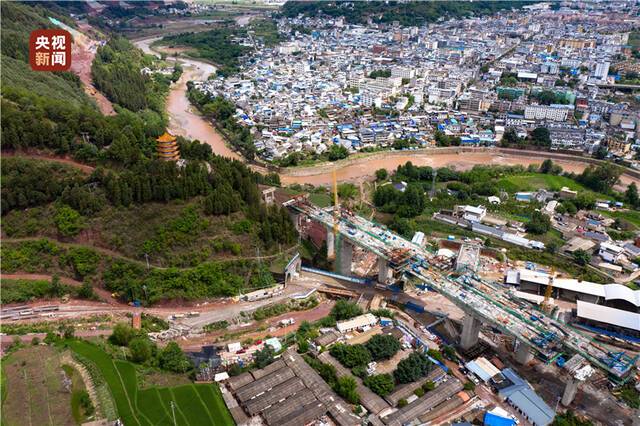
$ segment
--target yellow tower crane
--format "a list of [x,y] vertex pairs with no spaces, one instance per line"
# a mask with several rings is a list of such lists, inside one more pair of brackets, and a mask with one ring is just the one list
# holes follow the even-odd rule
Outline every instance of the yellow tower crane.
[[542,308],[545,312],[549,313],[554,307],[550,304],[550,299],[552,295],[553,289],[553,281],[555,277],[555,268],[551,267],[549,280],[547,286],[545,290],[544,299],[542,304]]

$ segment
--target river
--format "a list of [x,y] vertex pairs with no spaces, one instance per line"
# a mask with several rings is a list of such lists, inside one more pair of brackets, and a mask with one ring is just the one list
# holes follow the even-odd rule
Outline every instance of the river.
[[[540,164],[544,159],[543,155],[533,152],[512,153],[506,154],[496,151],[468,152],[452,153],[447,150],[426,150],[376,153],[372,155],[363,155],[332,163],[326,163],[307,167],[289,168],[280,172],[282,185],[301,184],[325,185],[331,184],[334,168],[338,181],[361,181],[373,179],[376,169],[384,168],[390,171],[409,161],[418,166],[445,167],[452,167],[458,170],[467,170],[478,164],[515,165]],[[184,71],[180,79],[171,88],[167,103],[167,111],[169,118],[169,131],[174,134],[198,140],[211,146],[215,154],[235,159],[242,160],[241,156],[230,148],[211,123],[202,116],[190,103],[186,95],[188,80],[204,80],[215,71],[215,66],[201,61],[180,57],[180,61],[183,65]],[[567,171],[580,173],[587,167],[587,163],[578,160],[553,160]],[[135,41],[135,45],[148,54],[158,55],[149,45],[160,38],[156,37]],[[640,180],[626,174],[621,177],[617,190],[624,190],[629,183],[634,182],[640,185]],[[252,166],[254,170],[264,172],[264,167]]]
[[[197,139],[211,146],[213,153],[235,159],[241,159],[240,155],[228,147],[223,138],[209,121],[205,119],[189,101],[187,97],[187,82],[193,80],[206,80],[209,75],[213,74],[216,70],[215,66],[204,62],[181,57],[179,60],[184,70],[180,78],[171,88],[167,100],[166,107],[169,118],[168,129],[170,133],[193,139]],[[156,37],[134,41],[135,45],[146,53],[158,56],[156,52],[149,46],[161,37]],[[168,59],[173,58],[168,55]]]

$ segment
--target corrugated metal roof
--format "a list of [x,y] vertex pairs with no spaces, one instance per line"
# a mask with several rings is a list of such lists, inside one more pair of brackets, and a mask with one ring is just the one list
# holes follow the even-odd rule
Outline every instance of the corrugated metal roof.
[[490,378],[501,372],[485,358],[480,357],[475,360],[468,362],[465,366],[482,380],[485,382],[488,382]]
[[589,319],[635,330],[640,330],[640,314],[586,302],[578,300],[577,303],[577,316],[581,318]]
[[[579,281],[575,279],[559,278],[554,278],[552,285],[554,288],[558,288],[596,296],[605,298],[607,300],[625,300],[637,306],[640,306],[640,290],[633,290],[626,286],[619,284],[599,284],[586,281]],[[507,273],[507,283],[512,284],[518,283],[524,281],[541,285],[548,285],[549,281],[549,275],[545,273],[523,269],[517,269],[518,281],[513,274]]]
[[525,388],[517,391],[508,398],[509,402],[519,409],[529,420],[537,426],[545,426],[551,424],[555,416],[555,412],[534,392],[529,388]]
[[555,411],[550,408],[533,390],[527,382],[519,376],[511,369],[507,368],[500,372],[513,384],[504,388],[499,391],[500,396],[506,399],[523,413],[537,426],[545,426],[551,423],[555,415]]

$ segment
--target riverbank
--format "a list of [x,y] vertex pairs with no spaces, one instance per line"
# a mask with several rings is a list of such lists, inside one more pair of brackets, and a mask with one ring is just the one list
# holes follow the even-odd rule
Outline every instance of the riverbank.
[[[460,170],[467,170],[476,165],[522,165],[526,167],[531,164],[540,165],[546,158],[550,158],[568,172],[581,173],[589,164],[597,164],[598,160],[594,159],[551,152],[534,152],[503,148],[447,147],[449,148],[430,148],[412,151],[389,151],[359,154],[333,163],[327,162],[311,166],[282,169],[280,175],[282,184],[307,183],[315,185],[324,185],[331,184],[333,172],[335,168],[337,181],[362,181],[374,179],[375,171],[381,168],[393,170],[410,160],[416,166],[445,167],[450,167]],[[632,182],[640,183],[640,173],[626,168],[621,178],[621,185],[626,187]]]

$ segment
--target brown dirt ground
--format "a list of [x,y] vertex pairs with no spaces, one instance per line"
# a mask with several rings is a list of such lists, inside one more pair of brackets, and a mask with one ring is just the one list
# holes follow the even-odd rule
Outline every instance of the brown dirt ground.
[[6,381],[7,396],[2,405],[2,423],[8,426],[36,426],[48,424],[63,425],[75,425],[71,410],[71,394],[65,391],[62,381],[62,370],[60,366],[60,355],[51,347],[39,346],[25,348],[13,354],[3,361],[3,374]]

